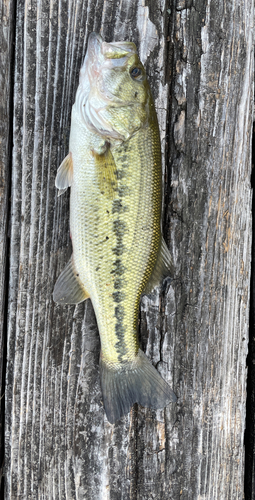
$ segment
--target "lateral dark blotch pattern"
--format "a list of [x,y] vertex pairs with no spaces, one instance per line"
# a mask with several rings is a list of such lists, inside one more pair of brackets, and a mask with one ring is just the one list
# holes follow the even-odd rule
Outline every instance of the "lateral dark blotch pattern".
[[125,315],[125,311],[123,306],[121,305],[119,305],[115,307],[115,317],[116,317],[118,321],[123,321]]
[[128,158],[127,154],[124,154],[117,159],[123,163],[128,161]]
[[123,279],[118,277],[115,277],[114,286],[115,289],[120,290],[123,286],[124,285],[126,284],[126,280]]
[[[113,301],[120,305],[115,308],[115,318],[116,316],[115,330],[116,336],[118,340],[115,345],[118,355],[118,359],[121,363],[124,355],[127,353],[127,346],[125,340],[125,330],[123,322],[124,314],[125,314],[124,307],[119,304],[125,300],[125,293],[123,289],[125,282],[124,278],[125,268],[120,259],[116,259],[113,270],[114,278],[114,287],[116,291],[112,293]],[[123,242],[123,238],[127,230],[126,224],[120,217],[123,207],[121,198],[113,201],[112,209],[112,213],[116,213],[117,217],[113,222],[113,232],[116,238],[116,246],[112,250],[115,255],[120,256],[126,251]]]
[[115,213],[122,213],[127,211],[128,209],[128,207],[127,206],[123,206],[122,201],[118,199],[113,201],[112,211],[113,215]]
[[121,256],[124,252],[125,251],[125,247],[122,245],[117,246],[119,245],[115,246],[117,247],[112,248],[112,252],[117,256]]
[[117,237],[118,238],[122,237],[126,231],[126,224],[125,222],[118,219],[113,221],[113,230]]
[[115,233],[116,237],[116,247],[112,248],[113,253],[118,256],[122,255],[125,251],[125,248],[123,244],[123,235],[125,234],[126,230],[126,224],[122,221],[118,219],[113,221],[113,232]]
[[123,197],[127,195],[129,191],[129,190],[128,186],[119,186],[118,189],[118,193],[120,197]]
[[122,180],[126,175],[126,172],[122,170],[119,170],[115,172],[115,174],[118,180]]
[[125,293],[122,291],[117,291],[112,294],[114,302],[118,303],[122,302],[125,298]]
[[123,323],[125,312],[123,305],[119,305],[115,307],[115,318],[116,316],[115,332],[118,339],[119,339],[115,346],[117,351],[118,351],[118,359],[121,363],[123,357],[127,352],[127,348],[125,343],[124,340],[125,329]]
[[114,274],[116,276],[120,276],[124,274],[125,272],[125,266],[122,264],[120,259],[116,259],[116,261],[112,264],[115,266],[113,270],[112,269],[111,274]]

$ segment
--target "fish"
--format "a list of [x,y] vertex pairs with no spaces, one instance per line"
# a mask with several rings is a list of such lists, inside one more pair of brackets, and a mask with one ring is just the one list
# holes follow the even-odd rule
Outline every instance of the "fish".
[[91,33],[88,38],[87,51],[80,71],[79,84],[72,109],[69,145],[69,152],[58,169],[55,184],[61,194],[70,186],[70,231],[73,252],[70,260],[56,281],[52,299],[59,304],[77,304],[90,298],[95,312],[101,343],[101,348],[99,364],[103,404],[108,421],[112,424],[128,413],[135,402],[154,409],[163,408],[177,398],[168,383],[163,379],[139,346],[138,335],[138,320],[141,294],[149,294],[165,277],[173,275],[173,265],[171,256],[162,234],[161,219],[162,197],[162,173],[160,135],[156,112],[149,84],[135,44],[129,41],[107,43],[98,33]]

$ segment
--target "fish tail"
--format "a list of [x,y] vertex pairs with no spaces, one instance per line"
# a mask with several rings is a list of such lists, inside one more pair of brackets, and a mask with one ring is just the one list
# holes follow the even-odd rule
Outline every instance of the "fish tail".
[[124,415],[128,413],[133,404],[137,402],[143,406],[156,409],[165,407],[169,402],[178,400],[168,384],[162,378],[144,353],[139,349],[138,353],[134,361],[121,364],[121,368],[117,368],[107,364],[101,358],[100,362],[101,384],[104,405],[106,414],[108,421],[112,424]]

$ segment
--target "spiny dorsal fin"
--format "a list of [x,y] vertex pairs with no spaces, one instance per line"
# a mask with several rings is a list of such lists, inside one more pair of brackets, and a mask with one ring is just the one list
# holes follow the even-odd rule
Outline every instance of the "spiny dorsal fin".
[[157,286],[159,286],[163,279],[169,276],[172,276],[174,268],[173,267],[172,258],[165,242],[163,236],[161,240],[161,245],[157,260],[155,265],[151,276],[143,292],[145,294],[151,293],[153,289]]
[[71,186],[73,177],[73,165],[71,153],[69,153],[64,159],[58,169],[55,182],[55,186],[59,189],[58,197],[59,196],[65,192],[67,188]]
[[56,303],[67,304],[77,304],[89,298],[89,296],[81,282],[78,274],[75,269],[72,256],[69,262],[60,275],[55,285],[53,293],[53,299]]

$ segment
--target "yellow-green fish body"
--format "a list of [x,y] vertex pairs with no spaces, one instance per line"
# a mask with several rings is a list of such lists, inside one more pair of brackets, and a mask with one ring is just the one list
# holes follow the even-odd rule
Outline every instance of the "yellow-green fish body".
[[139,348],[137,333],[138,312],[141,293],[148,291],[171,271],[171,259],[161,233],[161,186],[162,180],[160,142],[156,113],[144,69],[137,55],[135,45],[129,42],[106,44],[96,33],[89,36],[87,55],[81,71],[80,82],[72,112],[69,154],[59,168],[55,185],[61,190],[71,186],[70,210],[70,226],[73,249],[71,261],[59,277],[54,290],[54,301],[61,303],[78,303],[90,296],[95,311],[101,340],[101,383],[105,408],[109,421],[113,422],[128,411],[135,401],[158,409],[176,398],[169,386],[160,376]]

